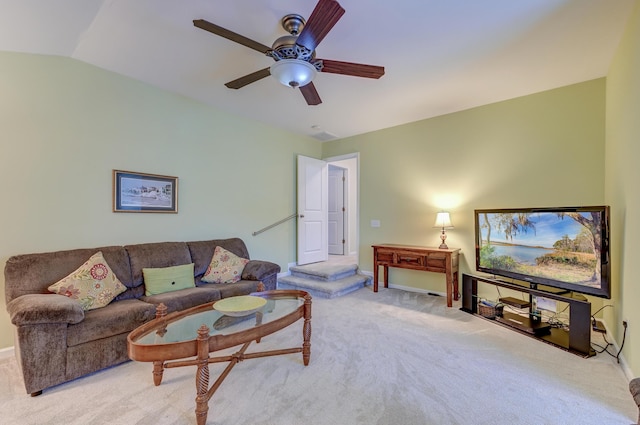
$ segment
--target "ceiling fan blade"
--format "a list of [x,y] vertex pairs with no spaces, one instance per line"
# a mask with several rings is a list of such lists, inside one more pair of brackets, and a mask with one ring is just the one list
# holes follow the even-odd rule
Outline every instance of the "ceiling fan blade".
[[214,24],[202,19],[197,20],[193,20],[193,24],[197,27],[212,33],[260,52],[263,54],[272,49],[271,48],[248,38]]
[[322,102],[316,89],[312,81],[306,85],[298,88],[299,89],[306,101],[308,105],[312,106],[321,104]]
[[229,88],[234,89],[238,89],[264,78],[270,76],[270,68],[269,67],[262,69],[229,82],[224,85]]
[[384,67],[371,65],[338,61],[321,59],[323,66],[321,72],[331,73],[377,79],[384,75],[385,71]]
[[312,51],[316,48],[345,12],[345,11],[336,0],[319,0],[315,8],[309,17],[302,31],[298,37],[296,44],[303,46]]

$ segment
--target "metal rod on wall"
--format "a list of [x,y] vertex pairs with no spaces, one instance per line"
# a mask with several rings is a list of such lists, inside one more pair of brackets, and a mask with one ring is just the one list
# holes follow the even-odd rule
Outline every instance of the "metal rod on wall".
[[289,216],[283,219],[272,224],[252,233],[253,236],[257,236],[257,235],[266,231],[274,227],[294,218],[297,217],[297,213],[294,213]]

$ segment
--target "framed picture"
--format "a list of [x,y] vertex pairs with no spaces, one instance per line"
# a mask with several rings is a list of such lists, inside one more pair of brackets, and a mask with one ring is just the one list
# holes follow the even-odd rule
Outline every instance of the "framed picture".
[[178,213],[178,178],[174,177],[118,170],[113,170],[113,212],[141,212]]

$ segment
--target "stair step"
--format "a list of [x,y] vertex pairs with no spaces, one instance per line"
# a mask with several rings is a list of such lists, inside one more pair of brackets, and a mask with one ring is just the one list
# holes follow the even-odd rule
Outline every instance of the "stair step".
[[356,274],[358,270],[358,264],[346,265],[341,265],[322,263],[316,263],[300,266],[295,266],[290,268],[291,275],[298,277],[326,281],[332,281],[339,280],[346,277],[351,276]]
[[307,291],[314,297],[329,298],[333,298],[344,295],[361,288],[369,283],[370,277],[360,274],[355,274],[338,280],[327,281],[310,278],[306,278],[297,276],[286,276],[279,278],[277,283],[278,289],[295,289]]

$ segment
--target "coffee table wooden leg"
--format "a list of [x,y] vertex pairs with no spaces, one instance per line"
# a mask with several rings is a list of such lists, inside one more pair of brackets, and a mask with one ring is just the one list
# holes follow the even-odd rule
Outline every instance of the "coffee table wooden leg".
[[154,385],[158,387],[161,383],[163,376],[164,366],[164,362],[162,361],[154,361],[153,364],[153,377]]
[[306,295],[304,303],[304,313],[303,336],[303,362],[306,367],[309,363],[310,359],[310,349],[311,345],[310,341],[311,335],[311,308],[312,300],[310,295]]
[[205,425],[207,418],[209,406],[208,405],[209,398],[208,394],[209,384],[209,346],[208,342],[210,329],[205,325],[203,325],[198,329],[197,346],[197,360],[198,358],[196,377],[196,389],[197,391],[195,412],[197,425]]

